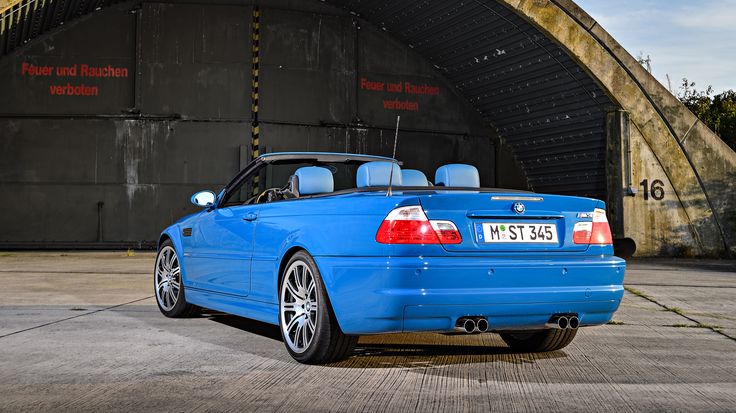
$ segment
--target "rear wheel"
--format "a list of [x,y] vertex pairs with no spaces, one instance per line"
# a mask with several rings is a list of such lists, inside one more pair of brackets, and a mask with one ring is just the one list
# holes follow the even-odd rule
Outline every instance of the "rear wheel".
[[279,300],[279,316],[280,328],[287,350],[294,359],[304,364],[321,364],[342,360],[351,354],[357,342],[357,336],[349,336],[342,333],[333,312],[320,274],[312,257],[304,251],[299,251],[289,260],[281,277]]
[[500,333],[501,338],[513,349],[525,352],[547,352],[559,350],[565,347],[571,343],[576,335],[578,329],[566,329],[562,330],[554,329],[546,330],[523,332],[512,332]]
[[173,318],[180,318],[189,317],[197,313],[199,308],[186,302],[184,287],[182,282],[180,262],[173,244],[170,240],[166,240],[162,244],[157,256],[154,271],[154,290],[158,306],[160,310],[165,316]]

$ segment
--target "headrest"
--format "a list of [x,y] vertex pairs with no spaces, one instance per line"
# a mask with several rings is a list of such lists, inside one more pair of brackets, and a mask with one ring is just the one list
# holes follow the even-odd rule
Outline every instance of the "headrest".
[[[357,188],[381,186],[389,186],[389,180],[393,181],[391,185],[402,186],[402,175],[400,167],[395,163],[384,161],[378,161],[362,164],[357,171]],[[393,169],[393,177],[390,178],[392,167]]]
[[435,175],[435,185],[451,187],[457,187],[480,188],[480,182],[478,170],[473,165],[459,164],[450,164],[438,168]]
[[429,186],[428,181],[424,173],[418,170],[404,169],[401,171],[402,175],[403,186],[416,187],[424,187]]
[[294,174],[298,179],[298,189],[299,195],[310,195],[334,192],[334,181],[332,173],[329,169],[318,167],[303,167],[298,169]]

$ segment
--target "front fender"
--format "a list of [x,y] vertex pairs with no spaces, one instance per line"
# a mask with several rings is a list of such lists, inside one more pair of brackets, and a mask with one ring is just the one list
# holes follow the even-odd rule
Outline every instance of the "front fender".
[[178,224],[174,224],[165,229],[160,235],[158,243],[157,250],[160,251],[161,245],[166,238],[170,239],[177,254],[180,263],[180,267],[182,282],[186,284],[186,257],[184,254],[183,244],[181,234],[181,230]]

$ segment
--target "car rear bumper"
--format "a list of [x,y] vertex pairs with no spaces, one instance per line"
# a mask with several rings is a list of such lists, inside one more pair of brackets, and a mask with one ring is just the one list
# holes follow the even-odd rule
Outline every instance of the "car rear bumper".
[[600,325],[608,322],[618,308],[623,295],[625,261],[614,257],[588,257],[556,259],[541,259],[454,257],[410,258],[406,257],[378,258],[319,257],[315,259],[323,276],[332,306],[342,330],[347,334],[368,334],[398,332],[436,331],[445,332],[453,331],[458,318],[466,316],[483,316],[488,318],[490,331],[529,329],[542,329],[555,313],[577,313],[582,326]]

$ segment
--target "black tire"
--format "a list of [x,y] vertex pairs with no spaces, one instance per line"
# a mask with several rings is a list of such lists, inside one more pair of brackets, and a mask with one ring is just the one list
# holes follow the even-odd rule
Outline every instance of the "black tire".
[[565,347],[571,343],[576,335],[578,329],[567,329],[563,330],[553,329],[546,330],[523,332],[510,332],[500,333],[501,338],[510,347],[515,350],[532,353],[541,352],[549,352],[559,350]]
[[160,247],[156,258],[153,277],[154,285],[154,294],[159,309],[164,316],[171,318],[186,318],[194,316],[200,313],[200,308],[187,302],[183,282],[181,282],[181,274],[179,266],[178,278],[179,288],[176,293],[175,304],[171,307],[170,302],[166,302],[160,297],[163,293],[159,291],[158,276],[157,272],[162,258],[162,254],[173,253],[176,259],[176,264],[180,266],[178,256],[171,240],[165,240]]
[[[348,358],[352,353],[358,340],[358,336],[345,335],[340,328],[333,311],[318,267],[310,255],[305,251],[299,251],[291,257],[280,276],[279,289],[279,327],[286,348],[289,353],[296,361],[306,364],[327,364]],[[287,273],[294,264],[300,262],[307,266],[314,280],[317,302],[316,325],[311,340],[302,352],[294,351],[288,343],[284,326],[285,320],[282,310],[284,303],[282,297],[284,284],[287,278]]]

